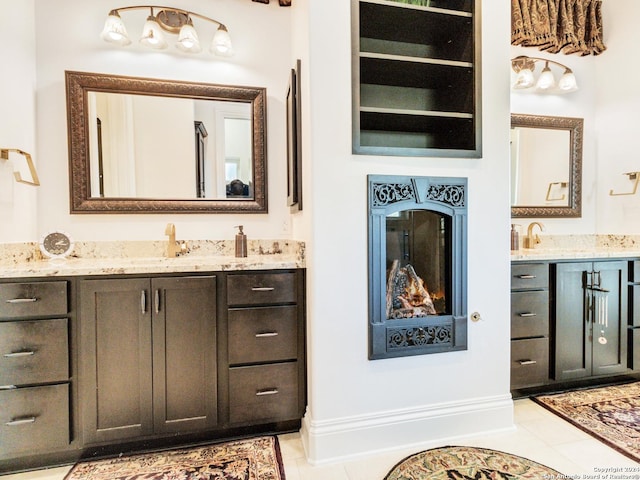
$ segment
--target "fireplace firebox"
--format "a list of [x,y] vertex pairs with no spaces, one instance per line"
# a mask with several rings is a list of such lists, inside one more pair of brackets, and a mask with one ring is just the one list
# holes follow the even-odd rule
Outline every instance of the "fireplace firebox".
[[466,265],[467,229],[467,178],[386,176],[370,175],[368,181],[369,233],[369,359],[377,359],[463,350],[467,349],[467,269]]

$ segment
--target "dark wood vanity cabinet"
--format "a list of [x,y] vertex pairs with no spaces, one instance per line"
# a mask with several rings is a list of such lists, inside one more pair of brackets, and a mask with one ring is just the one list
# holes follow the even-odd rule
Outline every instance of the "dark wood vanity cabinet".
[[626,372],[628,368],[627,355],[627,303],[628,261],[613,261],[558,263],[554,265],[556,282],[555,289],[554,358],[554,380],[569,380],[595,376],[612,375]]
[[541,385],[549,381],[549,264],[543,263],[521,263],[512,265],[511,274],[511,388],[516,389]]
[[37,452],[47,454],[68,450],[72,442],[72,433],[70,420],[71,392],[71,379],[69,307],[69,282],[65,280],[49,281],[31,281],[0,283],[0,464],[3,460],[19,456],[30,456]]
[[481,153],[480,106],[480,41],[479,0],[434,0],[424,6],[404,0],[352,0],[353,36],[353,152],[363,154],[479,157]]
[[188,432],[210,429],[217,425],[216,308],[216,275],[149,278],[96,279],[82,280],[80,284],[80,313],[81,393],[83,442],[87,444],[111,442],[157,434]]

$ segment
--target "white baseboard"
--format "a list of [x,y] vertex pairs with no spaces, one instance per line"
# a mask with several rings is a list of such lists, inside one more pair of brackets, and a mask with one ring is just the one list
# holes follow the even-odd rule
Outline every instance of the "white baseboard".
[[490,433],[514,429],[513,416],[513,402],[510,394],[508,395],[471,399],[463,401],[428,405],[415,408],[394,410],[329,420],[314,421],[308,410],[302,422],[301,436],[308,462],[313,465],[319,465],[347,461],[377,453],[410,448],[426,449],[462,441],[462,439]]

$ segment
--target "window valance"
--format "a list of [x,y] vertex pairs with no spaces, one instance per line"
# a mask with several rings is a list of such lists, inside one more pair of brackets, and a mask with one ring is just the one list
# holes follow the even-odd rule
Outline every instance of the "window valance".
[[536,47],[551,53],[559,53],[585,55],[597,55],[603,52],[606,48],[603,42],[602,13],[602,0],[511,0],[512,26],[511,44],[516,45]]

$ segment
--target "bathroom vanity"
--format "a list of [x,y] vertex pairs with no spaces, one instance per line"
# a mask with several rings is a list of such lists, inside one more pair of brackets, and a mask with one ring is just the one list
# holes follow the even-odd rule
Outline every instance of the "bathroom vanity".
[[640,271],[640,251],[634,248],[597,247],[582,249],[527,249],[512,253],[511,290],[511,391],[530,388],[545,388],[573,382],[606,380],[617,376],[638,373],[639,363],[635,360],[640,354],[640,343],[635,328],[638,324],[636,303]]
[[259,254],[236,260],[233,256],[163,258],[73,259],[58,264],[39,261],[20,263],[0,270],[0,385],[0,473],[76,461],[82,457],[104,455],[261,433],[298,430],[306,403],[305,360],[304,254]]

